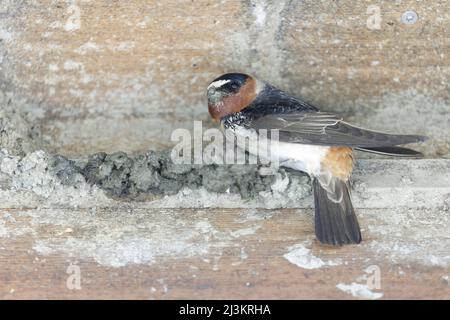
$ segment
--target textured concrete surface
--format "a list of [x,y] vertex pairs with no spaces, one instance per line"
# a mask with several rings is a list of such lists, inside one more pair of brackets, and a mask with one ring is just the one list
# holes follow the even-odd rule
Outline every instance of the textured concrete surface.
[[[0,175],[2,208],[19,208],[23,206],[55,206],[71,204],[80,207],[120,205],[122,203],[153,208],[202,208],[206,207],[227,208],[312,208],[311,188],[309,178],[301,173],[281,168],[273,175],[261,175],[261,168],[250,165],[214,166],[174,166],[168,169],[163,162],[160,168],[136,165],[136,158],[130,158],[125,154],[118,154],[102,156],[103,162],[92,165],[92,158],[86,163],[76,164],[72,161],[40,151],[21,156],[10,155],[3,149],[0,153]],[[354,204],[359,208],[435,208],[447,206],[450,189],[450,160],[442,159],[436,160],[360,160],[356,165],[352,179]],[[117,160],[120,156],[121,166],[117,166]],[[138,162],[144,156],[137,156]]]
[[[24,99],[14,107],[19,111],[38,119],[42,138],[53,151],[73,156],[104,151],[138,152],[168,146],[171,130],[180,127],[192,128],[192,120],[207,120],[204,94],[206,85],[219,74],[231,71],[241,71],[251,73],[327,110],[343,113],[358,124],[395,132],[429,135],[434,139],[422,149],[431,157],[449,156],[450,148],[448,140],[450,124],[447,116],[449,106],[448,1],[417,2],[412,0],[394,1],[378,1],[379,17],[375,16],[369,2],[341,1],[163,1],[85,1],[2,1],[0,5],[0,46],[1,66],[0,79],[2,91]],[[417,10],[420,19],[413,25],[402,24],[401,17],[405,10]]]
[[[448,2],[378,1],[374,10],[370,3],[346,0],[334,1],[97,1],[5,0],[0,2],[0,298],[362,298],[450,298],[450,218],[450,127]],[[348,120],[361,125],[392,132],[428,135],[432,139],[415,147],[425,153],[425,159],[395,160],[359,153],[353,181],[353,197],[365,238],[361,245],[338,248],[322,246],[314,240],[312,202],[309,177],[283,169],[272,175],[263,175],[261,166],[175,166],[168,161],[171,130],[181,127],[192,129],[194,120],[202,120],[205,128],[215,125],[208,120],[204,92],[209,80],[228,70],[249,72],[325,109],[344,114]],[[70,265],[81,269],[81,288],[73,290],[67,285]],[[402,12],[415,9],[420,20],[409,26],[401,21]],[[381,288],[372,288],[368,283],[373,267],[380,268]]]

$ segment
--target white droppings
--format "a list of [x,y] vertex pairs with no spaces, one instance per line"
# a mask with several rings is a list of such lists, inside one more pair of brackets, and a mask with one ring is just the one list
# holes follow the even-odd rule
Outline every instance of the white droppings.
[[379,299],[383,297],[383,293],[379,292],[372,292],[367,285],[356,283],[352,282],[354,283],[348,284],[350,285],[341,283],[336,285],[336,288],[348,294],[350,294],[354,297],[362,298],[367,299],[373,299],[371,300]]
[[274,182],[271,186],[272,191],[274,192],[283,193],[287,188],[289,184],[289,178],[286,174],[283,178],[283,176],[282,174],[278,172],[276,175],[276,178]]
[[342,264],[340,261],[326,261],[326,262],[312,254],[310,249],[306,248],[303,244],[297,244],[288,248],[289,252],[282,256],[290,262],[302,268],[307,269],[315,269],[320,268],[324,266],[334,266]]

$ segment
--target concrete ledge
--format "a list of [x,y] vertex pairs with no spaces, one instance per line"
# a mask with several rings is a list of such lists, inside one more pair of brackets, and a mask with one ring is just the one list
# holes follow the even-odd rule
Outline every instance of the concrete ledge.
[[[8,155],[5,150],[0,156],[0,196],[2,208],[44,207],[77,207],[82,208],[119,206],[124,204],[142,208],[311,208],[313,204],[308,176],[281,169],[272,176],[261,176],[261,167],[251,166],[234,166],[230,167],[200,166],[185,168],[172,165],[171,169],[163,168],[159,179],[165,179],[177,184],[176,188],[158,189],[150,189],[137,196],[130,194],[118,196],[111,193],[111,185],[140,184],[153,168],[145,166],[136,168],[136,159],[127,158],[129,170],[122,164],[101,163],[98,168],[106,172],[101,180],[91,180],[85,169],[88,165],[77,166],[66,159],[55,161],[55,157],[40,150],[22,157]],[[450,196],[450,160],[414,160],[359,160],[355,168],[353,178],[353,200],[356,208],[443,208],[449,206]],[[138,177],[130,183],[134,173]]]

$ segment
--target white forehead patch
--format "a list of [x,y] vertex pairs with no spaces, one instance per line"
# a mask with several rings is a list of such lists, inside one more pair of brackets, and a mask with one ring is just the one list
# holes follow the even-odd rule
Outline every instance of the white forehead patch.
[[222,86],[227,83],[231,82],[231,80],[218,80],[213,82],[206,88],[208,89],[213,88],[211,87],[218,88]]

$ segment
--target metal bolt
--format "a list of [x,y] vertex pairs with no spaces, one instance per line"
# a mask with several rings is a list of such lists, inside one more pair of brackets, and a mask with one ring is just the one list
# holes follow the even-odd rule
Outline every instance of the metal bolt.
[[418,20],[418,15],[415,11],[409,10],[407,11],[405,11],[402,16],[402,22],[405,24],[413,24],[417,22]]

